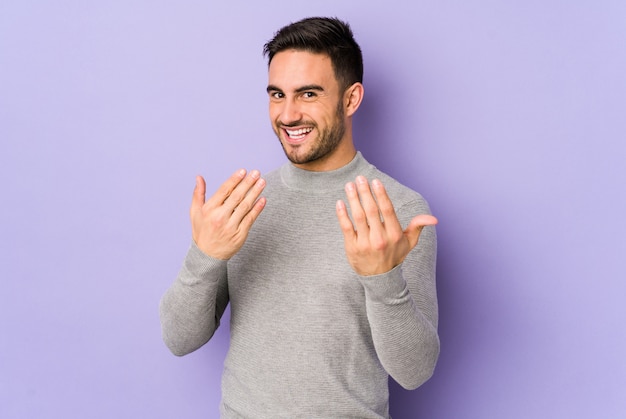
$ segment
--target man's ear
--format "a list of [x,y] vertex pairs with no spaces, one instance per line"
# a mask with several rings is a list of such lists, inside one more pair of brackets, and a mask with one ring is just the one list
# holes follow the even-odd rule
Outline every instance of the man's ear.
[[359,107],[363,99],[364,93],[364,88],[361,82],[356,82],[347,88],[344,94],[345,114],[349,117],[355,113]]

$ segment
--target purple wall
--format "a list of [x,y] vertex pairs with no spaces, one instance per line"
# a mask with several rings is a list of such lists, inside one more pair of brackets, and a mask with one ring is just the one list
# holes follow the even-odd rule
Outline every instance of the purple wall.
[[371,162],[423,193],[440,219],[439,281],[442,352],[435,378],[413,393],[392,386],[393,418],[617,418],[626,415],[625,261],[626,97],[626,3],[620,0],[593,2],[394,1],[365,7],[361,1],[275,1],[262,4],[240,2],[88,1],[35,2],[27,0],[0,5],[0,172],[2,191],[0,226],[0,418],[216,418],[220,375],[228,340],[225,327],[206,347],[182,359],[171,356],[161,341],[157,307],[161,294],[175,277],[190,239],[187,212],[195,174],[205,174],[212,190],[239,166],[268,171],[285,161],[266,116],[266,69],[260,47],[282,25],[309,15],[334,15],[350,20],[366,57],[366,100],[357,117],[356,142]]

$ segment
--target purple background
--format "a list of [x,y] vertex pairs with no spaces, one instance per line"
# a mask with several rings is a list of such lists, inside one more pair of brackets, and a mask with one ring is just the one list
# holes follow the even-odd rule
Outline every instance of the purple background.
[[178,272],[190,239],[187,211],[196,173],[204,174],[212,191],[238,166],[269,171],[285,161],[267,119],[266,66],[260,48],[285,23],[312,15],[335,15],[350,21],[365,53],[366,99],[356,118],[356,143],[369,160],[423,194],[440,220],[439,286],[442,352],[434,378],[417,391],[408,392],[392,384],[393,418],[620,418],[626,415],[625,261],[626,1],[387,1],[365,5],[359,1],[274,1],[265,3],[181,1],[18,1],[0,4],[0,168],[2,205],[0,211],[0,418],[217,418],[220,377],[229,331],[222,327],[210,344],[183,359],[172,356],[161,341],[157,301]]

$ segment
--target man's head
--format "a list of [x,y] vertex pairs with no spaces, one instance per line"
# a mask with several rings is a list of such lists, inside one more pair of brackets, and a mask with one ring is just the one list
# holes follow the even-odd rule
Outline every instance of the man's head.
[[264,47],[264,53],[268,58],[269,65],[277,53],[288,50],[297,50],[326,55],[330,58],[336,78],[342,90],[357,82],[362,83],[363,79],[363,62],[361,49],[355,40],[348,24],[336,18],[314,17],[304,19],[286,26],[279,30],[275,35]]
[[361,52],[353,37],[348,25],[336,19],[320,18],[310,18],[287,26],[280,30],[272,40],[264,46],[269,59],[269,81],[267,89],[269,97],[269,113],[273,128],[289,160],[297,166],[307,170],[320,171],[331,170],[341,167],[349,162],[356,152],[353,144],[351,118],[358,108],[363,97]]

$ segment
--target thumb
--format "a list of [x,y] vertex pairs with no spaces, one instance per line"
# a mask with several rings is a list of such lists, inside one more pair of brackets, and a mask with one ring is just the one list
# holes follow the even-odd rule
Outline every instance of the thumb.
[[191,206],[192,211],[198,210],[205,204],[206,185],[205,181],[202,176],[198,175],[196,178],[196,183],[193,194]]
[[420,214],[413,218],[404,232],[408,239],[411,248],[417,245],[422,229],[426,226],[432,225],[436,225],[438,222],[437,218],[431,215],[425,214]]

